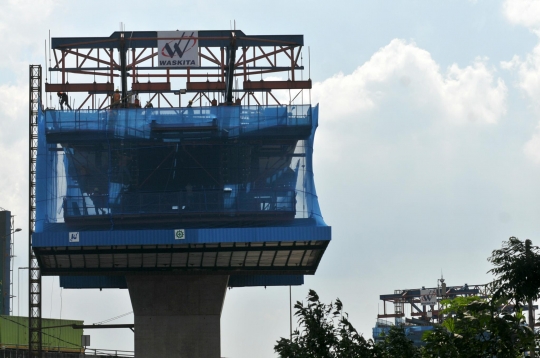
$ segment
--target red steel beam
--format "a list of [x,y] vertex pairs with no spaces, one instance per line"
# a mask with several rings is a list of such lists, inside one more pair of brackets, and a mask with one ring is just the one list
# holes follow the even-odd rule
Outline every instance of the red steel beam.
[[205,48],[208,52],[213,58],[216,61],[212,61],[215,63],[219,65],[221,65],[221,63],[218,59],[208,47],[205,47]]
[[65,84],[45,84],[45,92],[114,92],[114,87],[112,83],[67,83]]
[[218,91],[225,90],[225,83],[223,82],[212,82],[206,81],[208,82],[190,82],[186,83],[186,89],[192,91]]
[[171,87],[171,86],[170,82],[149,82],[145,83],[133,83],[132,88],[133,91],[157,92],[162,91],[170,91]]
[[[80,52],[67,49],[63,51],[65,51],[67,58],[67,54],[69,54],[82,57],[82,58],[91,60],[97,62],[95,63],[100,63],[108,66],[112,66],[116,68],[119,68],[119,66],[114,59],[110,62],[105,61],[93,56],[89,56],[91,51],[87,54],[80,53]],[[78,67],[82,68],[82,62],[81,65],[76,67]]]
[[[292,47],[287,47],[285,48],[281,47],[281,48],[268,53],[264,53],[263,55],[255,56],[255,52],[252,58],[246,60],[235,64],[235,67],[239,67],[245,63],[247,64],[253,62],[255,66],[256,60],[257,60],[274,55],[280,53],[284,53],[288,56],[290,57],[290,56],[286,51]],[[255,51],[255,47],[253,47],[254,52]]]
[[243,88],[247,90],[280,89],[312,89],[312,80],[306,80],[304,81],[244,81]]

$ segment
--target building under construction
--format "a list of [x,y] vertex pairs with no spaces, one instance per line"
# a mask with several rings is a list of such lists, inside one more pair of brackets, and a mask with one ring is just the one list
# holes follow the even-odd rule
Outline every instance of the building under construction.
[[305,62],[310,66],[302,35],[247,35],[240,30],[215,31],[115,32],[107,37],[71,38],[51,38],[48,71],[43,73],[40,66],[30,66],[30,326],[29,345],[37,357],[41,349],[41,275],[58,275],[63,288],[128,288],[135,316],[135,353],[138,358],[162,356],[220,357],[220,317],[227,287],[287,285],[302,285],[304,275],[314,274],[331,237],[331,228],[324,223],[315,190],[312,160],[315,131],[318,124],[318,106],[310,104],[311,79],[304,74]]
[[429,288],[424,287],[417,289],[406,289],[396,290],[391,294],[380,295],[383,312],[377,315],[377,321],[373,331],[373,340],[377,342],[384,339],[391,327],[395,326],[399,326],[403,327],[408,338],[412,340],[416,345],[422,345],[422,336],[425,331],[433,330],[435,324],[441,323],[443,319],[440,301],[444,299],[450,299],[463,296],[477,296],[483,298],[488,297],[487,285],[470,285],[466,284],[459,286],[448,286],[442,278],[438,282],[438,286]]

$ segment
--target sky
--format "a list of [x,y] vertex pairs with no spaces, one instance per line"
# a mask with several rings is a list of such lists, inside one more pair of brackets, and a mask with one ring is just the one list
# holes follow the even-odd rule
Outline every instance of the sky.
[[[488,256],[512,235],[539,244],[540,185],[540,106],[534,99],[540,97],[540,0],[453,0],[444,2],[427,0],[283,1],[133,1],[127,2],[46,0],[0,0],[0,165],[0,206],[16,214],[16,226],[24,229],[16,235],[15,266],[27,267],[28,197],[28,64],[44,64],[45,40],[51,36],[108,36],[124,23],[127,30],[194,30],[230,29],[232,21],[246,34],[302,34],[310,52],[310,75],[313,82],[312,103],[321,105],[314,151],[315,182],[324,219],[332,228],[332,240],[314,276],[307,276],[303,286],[292,287],[292,302],[305,299],[309,289],[315,289],[325,303],[340,297],[353,325],[368,339],[382,305],[379,296],[400,289],[435,286],[442,273],[448,285],[479,284],[490,282]],[[234,288],[228,291],[222,314],[221,333],[223,357],[277,357],[272,348],[279,338],[289,336],[289,287]],[[88,325],[132,311],[127,290],[60,290],[57,277],[43,278],[43,317],[82,319]],[[133,333],[128,330],[94,330],[89,333],[93,348],[133,350]],[[14,313],[27,314],[26,273],[21,269],[21,292],[15,300]],[[113,323],[133,323],[133,315],[127,315]]]

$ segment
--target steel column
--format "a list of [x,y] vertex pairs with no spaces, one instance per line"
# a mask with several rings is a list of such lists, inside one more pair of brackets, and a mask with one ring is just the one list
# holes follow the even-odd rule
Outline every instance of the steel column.
[[36,164],[38,141],[38,116],[41,99],[42,87],[42,70],[41,65],[30,65],[29,92],[29,225],[28,229],[29,257],[29,328],[29,349],[30,357],[42,357],[41,310],[41,274],[38,262],[34,254],[32,246],[32,235],[35,229],[36,215]]

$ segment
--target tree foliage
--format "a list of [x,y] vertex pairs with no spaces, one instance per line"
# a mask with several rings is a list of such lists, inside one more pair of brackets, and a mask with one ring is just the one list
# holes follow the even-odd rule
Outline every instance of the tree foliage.
[[421,351],[418,347],[414,346],[413,342],[406,336],[405,329],[399,326],[392,326],[385,336],[383,341],[376,344],[373,350],[373,357],[392,358],[396,357],[407,358],[421,358]]
[[283,358],[310,358],[314,357],[321,358],[398,358],[421,358],[420,351],[406,336],[404,329],[397,327],[392,327],[382,342],[375,344],[371,339],[367,340],[356,330],[350,322],[347,314],[343,310],[343,305],[339,298],[329,304],[321,303],[316,291],[310,290],[307,297],[307,305],[299,301],[294,306],[296,310],[295,314],[298,318],[298,323],[302,330],[295,330],[292,335],[292,339],[281,338],[273,349]]
[[307,303],[299,302],[295,303],[296,315],[300,329],[295,330],[291,339],[281,338],[273,348],[283,358],[338,358],[494,358],[515,358],[523,356],[523,352],[535,347],[534,316],[529,310],[529,326],[527,326],[523,310],[525,303],[532,307],[532,302],[540,297],[540,251],[529,239],[523,242],[512,236],[508,241],[503,242],[502,249],[494,250],[488,260],[494,266],[489,272],[494,274],[495,278],[491,285],[493,293],[490,297],[459,297],[441,301],[443,323],[434,325],[434,329],[425,333],[422,339],[425,345],[421,348],[415,347],[413,343],[407,336],[404,327],[392,327],[386,334],[383,340],[375,344],[371,339],[366,340],[351,324],[340,300],[327,304],[321,303],[316,291],[310,290],[307,299]]
[[494,250],[489,260],[495,267],[488,271],[496,276],[495,280],[492,282],[493,290],[493,298],[497,299],[504,297],[515,301],[516,306],[520,306],[532,300],[537,300],[540,296],[540,256],[538,247],[532,246],[531,240],[522,241],[515,237],[510,237],[508,241],[504,241],[501,249]]
[[343,304],[339,299],[328,304],[321,303],[316,291],[310,290],[307,297],[307,305],[299,301],[294,306],[296,310],[295,314],[298,318],[299,325],[302,329],[293,331],[292,339],[281,338],[273,348],[282,358],[305,358],[318,357],[323,358],[346,357],[371,357],[373,342],[369,340],[365,340],[349,322],[347,313],[343,313]]
[[443,314],[448,315],[443,323],[430,332],[426,332],[423,338],[425,345],[423,354],[424,358],[446,357],[451,358],[457,357],[500,358],[514,358],[522,356],[522,351],[534,341],[534,332],[525,325],[525,318],[520,311],[515,312],[502,300],[481,299],[477,297],[457,297],[451,300],[442,300]]
[[[488,259],[495,267],[488,271],[494,274],[496,277],[492,283],[494,300],[505,298],[514,303],[517,308],[522,307],[526,302],[529,307],[528,311],[529,315],[529,326],[533,331],[535,321],[533,307],[533,301],[540,297],[540,259],[539,248],[532,245],[531,240],[522,241],[515,237],[510,237],[508,241],[503,242],[503,248],[492,251],[492,256]],[[532,341],[530,349],[532,358],[534,357],[536,344]]]

